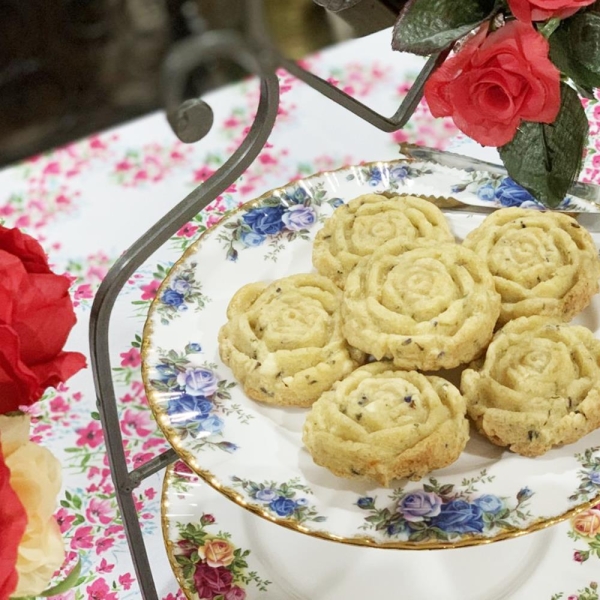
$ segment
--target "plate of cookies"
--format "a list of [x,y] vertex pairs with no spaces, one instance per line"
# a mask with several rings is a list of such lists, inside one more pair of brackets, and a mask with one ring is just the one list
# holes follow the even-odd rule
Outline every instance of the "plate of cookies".
[[164,280],[147,318],[142,349],[144,382],[151,407],[168,440],[193,471],[231,500],[255,514],[301,533],[349,544],[406,549],[449,548],[503,540],[550,526],[600,502],[600,299],[598,295],[600,235],[596,233],[595,206],[571,196],[556,211],[546,211],[508,177],[411,159],[360,165],[308,177],[268,193],[232,212],[189,247]]

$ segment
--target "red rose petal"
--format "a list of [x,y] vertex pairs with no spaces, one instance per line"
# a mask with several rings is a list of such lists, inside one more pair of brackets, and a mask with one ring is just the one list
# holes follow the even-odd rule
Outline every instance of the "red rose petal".
[[12,321],[15,304],[21,294],[21,289],[26,278],[27,274],[20,260],[16,257],[0,249],[0,323],[11,323]]
[[550,123],[556,119],[560,105],[560,73],[548,58],[549,46],[547,40],[529,24],[518,21],[511,21],[486,37],[487,29],[481,29],[475,37],[467,42],[461,51],[435,71],[425,87],[425,96],[434,116],[452,116],[455,123],[464,133],[483,145],[501,146],[512,140],[522,120]]
[[18,335],[9,325],[0,324],[0,414],[18,410],[20,405],[29,405],[38,400],[43,392],[40,388],[38,377],[20,360],[20,347]]
[[10,229],[0,226],[0,248],[9,253],[19,258],[23,263],[27,272],[32,273],[51,273],[46,254],[37,240],[23,233],[18,228]]
[[31,370],[36,376],[39,381],[42,388],[45,389],[49,387],[56,387],[67,380],[79,371],[87,366],[87,362],[84,355],[76,352],[61,352],[50,362],[32,366]]
[[29,366],[49,361],[61,351],[65,344],[69,333],[76,322],[76,318],[68,291],[70,283],[67,277],[51,274],[45,275],[29,275],[13,317],[13,327],[19,336],[21,345],[21,358]]
[[0,600],[7,600],[16,589],[18,578],[16,567],[19,546],[25,532],[27,524],[27,517],[24,506],[10,485],[10,471],[5,463],[0,443],[0,530],[2,534],[2,541],[0,545]]

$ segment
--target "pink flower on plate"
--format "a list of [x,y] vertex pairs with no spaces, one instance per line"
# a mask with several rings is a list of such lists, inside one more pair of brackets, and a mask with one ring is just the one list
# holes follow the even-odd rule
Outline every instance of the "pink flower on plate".
[[92,531],[93,530],[92,526],[80,526],[75,532],[73,537],[71,541],[71,549],[90,549],[94,547]]
[[125,590],[129,590],[134,582],[135,582],[135,580],[131,575],[130,573],[125,573],[127,574],[120,575],[118,579],[119,583],[122,585]]
[[141,300],[150,300],[154,299],[160,286],[160,281],[154,280],[149,283],[140,287],[142,291]]
[[145,437],[154,431],[155,427],[153,425],[151,418],[148,413],[137,410],[127,409],[124,413],[121,422],[121,429],[124,435],[136,435],[140,437]]
[[234,585],[225,595],[225,600],[245,600],[246,596],[246,592],[240,586]]
[[138,368],[141,364],[141,357],[139,349],[132,347],[129,351],[120,354],[121,359],[121,366],[125,367]]
[[105,442],[101,426],[99,422],[93,419],[85,428],[79,428],[75,430],[79,434],[79,438],[76,441],[76,445],[80,447],[87,446],[91,448],[96,448]]
[[118,596],[115,592],[111,592],[109,586],[105,580],[103,578],[95,580],[91,585],[87,586],[86,590],[88,594],[88,600],[118,600]]
[[114,517],[113,510],[110,501],[96,498],[92,498],[86,510],[86,516],[89,522],[94,523],[99,523],[105,525],[111,523]]

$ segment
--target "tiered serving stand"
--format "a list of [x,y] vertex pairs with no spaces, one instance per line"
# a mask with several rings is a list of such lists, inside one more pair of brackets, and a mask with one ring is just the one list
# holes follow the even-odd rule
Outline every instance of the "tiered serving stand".
[[[139,267],[176,232],[220,195],[242,175],[263,148],[275,122],[279,104],[279,86],[276,70],[282,68],[324,95],[380,130],[391,132],[402,128],[410,118],[422,96],[423,87],[429,75],[446,56],[446,52],[431,57],[426,63],[408,94],[393,116],[385,117],[295,63],[281,56],[268,41],[269,37],[265,30],[261,0],[244,0],[248,30],[246,36],[230,31],[210,31],[183,41],[170,52],[164,65],[163,85],[167,117],[174,132],[183,142],[193,143],[203,138],[211,129],[213,116],[210,106],[201,99],[184,99],[183,94],[189,74],[196,68],[217,60],[235,63],[260,80],[260,97],[255,119],[241,145],[211,177],[195,189],[132,245],[114,265],[102,283],[94,301],[90,323],[91,358],[99,410],[108,450],[111,471],[130,549],[142,594],[146,600],[159,600],[134,502],[133,491],[145,478],[164,469],[179,458],[176,448],[165,452],[138,468],[128,470],[119,421],[119,412],[113,383],[109,347],[109,329],[111,313],[122,288]],[[441,155],[439,160],[469,168],[475,168],[497,174],[504,173],[500,167],[451,155]],[[581,195],[593,200],[597,199],[597,189],[582,187]],[[419,149],[405,149],[418,157]]]

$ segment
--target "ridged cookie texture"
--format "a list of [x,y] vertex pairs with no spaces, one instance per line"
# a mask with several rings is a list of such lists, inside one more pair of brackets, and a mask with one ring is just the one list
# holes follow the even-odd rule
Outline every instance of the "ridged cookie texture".
[[457,459],[468,441],[469,431],[465,402],[459,391],[446,380],[436,376],[426,376],[415,371],[408,372],[395,369],[391,363],[377,362],[359,368],[323,395],[312,407],[307,417],[303,432],[303,440],[315,463],[328,469],[338,477],[372,479],[387,487],[394,478],[418,479],[435,469],[449,465]]
[[542,455],[556,445],[573,443],[600,426],[600,343],[586,327],[566,325],[558,320],[545,317],[522,317],[511,321],[498,331],[488,349],[485,358],[478,361],[462,373],[461,388],[467,402],[468,413],[479,431],[495,444],[506,447],[519,454],[530,457]]
[[433,204],[423,199],[411,196],[398,196],[390,198],[379,194],[366,194],[338,207],[317,234],[313,247],[313,264],[319,273],[328,277],[343,289],[348,274],[356,265],[360,259],[371,254],[384,243],[393,239],[409,242],[453,242],[454,238],[443,213]]
[[277,280],[270,284],[256,283],[246,285],[234,295],[227,309],[228,322],[219,331],[219,346],[221,359],[229,366],[249,397],[270,404],[280,405],[309,406],[325,391],[364,361],[364,355],[349,346],[342,335],[340,310],[341,292],[329,279],[317,274],[299,274]]
[[395,240],[385,244],[370,257],[362,259],[347,279],[342,309],[344,335],[350,344],[378,359],[391,359],[397,367],[409,370],[435,370],[454,367],[472,360],[482,353],[491,339],[500,309],[500,295],[495,291],[492,278],[484,263],[470,250],[456,244],[444,243],[415,247]]
[[591,298],[598,290],[598,279],[600,275],[600,263],[597,250],[589,232],[568,215],[556,212],[546,212],[516,208],[508,208],[499,210],[487,217],[481,225],[467,236],[463,244],[474,251],[485,261],[494,278],[495,287],[503,299],[499,323],[503,324],[521,316],[549,316],[568,321],[589,304]]

